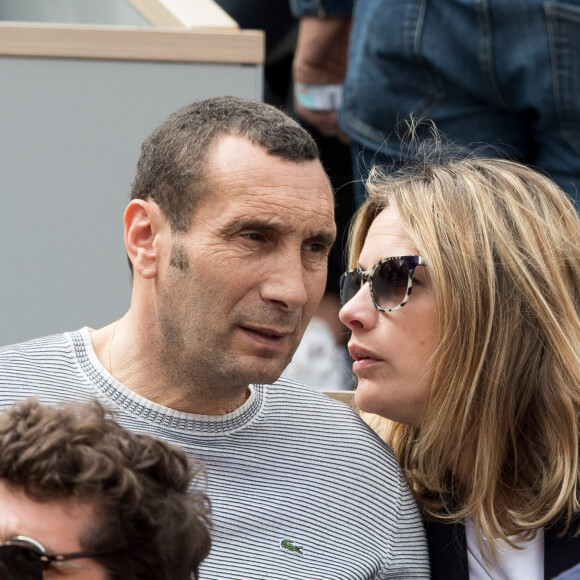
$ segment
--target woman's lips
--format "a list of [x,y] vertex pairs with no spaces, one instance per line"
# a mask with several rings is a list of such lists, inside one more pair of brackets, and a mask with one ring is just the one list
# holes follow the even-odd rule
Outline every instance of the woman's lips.
[[384,361],[369,349],[355,343],[350,343],[348,347],[349,352],[353,361],[353,372],[358,375],[362,371],[369,369]]
[[363,346],[353,342],[350,342],[348,346],[349,353],[354,361],[359,361],[365,359],[372,359],[379,360],[379,357],[371,350]]

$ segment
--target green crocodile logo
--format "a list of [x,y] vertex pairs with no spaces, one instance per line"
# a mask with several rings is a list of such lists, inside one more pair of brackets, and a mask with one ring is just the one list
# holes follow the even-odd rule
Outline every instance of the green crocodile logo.
[[299,554],[303,555],[303,548],[304,547],[295,545],[294,540],[285,539],[280,542],[280,547],[291,552],[299,553]]

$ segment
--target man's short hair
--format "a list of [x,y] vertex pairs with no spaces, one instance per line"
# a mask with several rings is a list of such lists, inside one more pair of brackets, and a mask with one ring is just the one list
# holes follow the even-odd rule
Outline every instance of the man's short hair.
[[209,151],[218,138],[228,135],[241,136],[262,147],[270,154],[283,159],[299,163],[317,159],[319,155],[318,148],[310,134],[288,115],[270,105],[256,101],[233,97],[216,97],[192,104],[175,112],[144,141],[131,194],[131,199],[151,199],[157,203],[169,221],[173,232],[183,232],[188,230],[196,206],[208,192],[210,184],[207,171]]
[[[94,557],[106,567],[111,580],[155,579],[172,580],[189,580],[192,574],[197,578],[199,565],[210,550],[209,521],[209,501],[200,483],[205,487],[205,474],[202,463],[192,463],[182,450],[149,436],[130,432],[118,425],[98,403],[49,406],[32,399],[15,405],[0,415],[0,481],[23,492],[34,501],[44,502],[71,500],[95,504],[96,523],[81,540],[82,550],[95,551],[120,548],[122,552]],[[188,492],[191,481],[198,485]]]

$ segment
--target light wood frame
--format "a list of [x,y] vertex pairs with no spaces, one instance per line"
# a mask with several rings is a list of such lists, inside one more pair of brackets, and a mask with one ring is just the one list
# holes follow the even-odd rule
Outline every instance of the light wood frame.
[[220,6],[211,0],[127,0],[156,27],[173,27],[189,29],[210,28],[237,29],[238,25]]
[[345,404],[352,408],[354,410],[358,412],[358,409],[354,400],[354,391],[350,390],[326,390],[322,392],[328,396]]
[[81,58],[239,64],[262,65],[265,59],[265,36],[262,30],[240,30],[235,22],[212,0],[128,0],[153,24],[153,28],[122,26],[99,26],[49,23],[0,22],[0,56],[15,56]]

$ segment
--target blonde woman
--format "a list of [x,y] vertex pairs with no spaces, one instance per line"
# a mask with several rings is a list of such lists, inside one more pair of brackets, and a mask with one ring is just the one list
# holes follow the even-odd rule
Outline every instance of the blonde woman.
[[349,346],[358,383],[355,399],[361,411],[376,415],[375,426],[393,447],[427,521],[433,579],[550,579],[580,561],[580,483],[579,462],[580,364],[580,219],[568,198],[557,186],[533,170],[505,160],[471,158],[429,161],[424,159],[411,168],[387,176],[374,169],[367,184],[368,198],[357,214],[351,231],[350,268],[341,279],[342,321],[351,331]]

